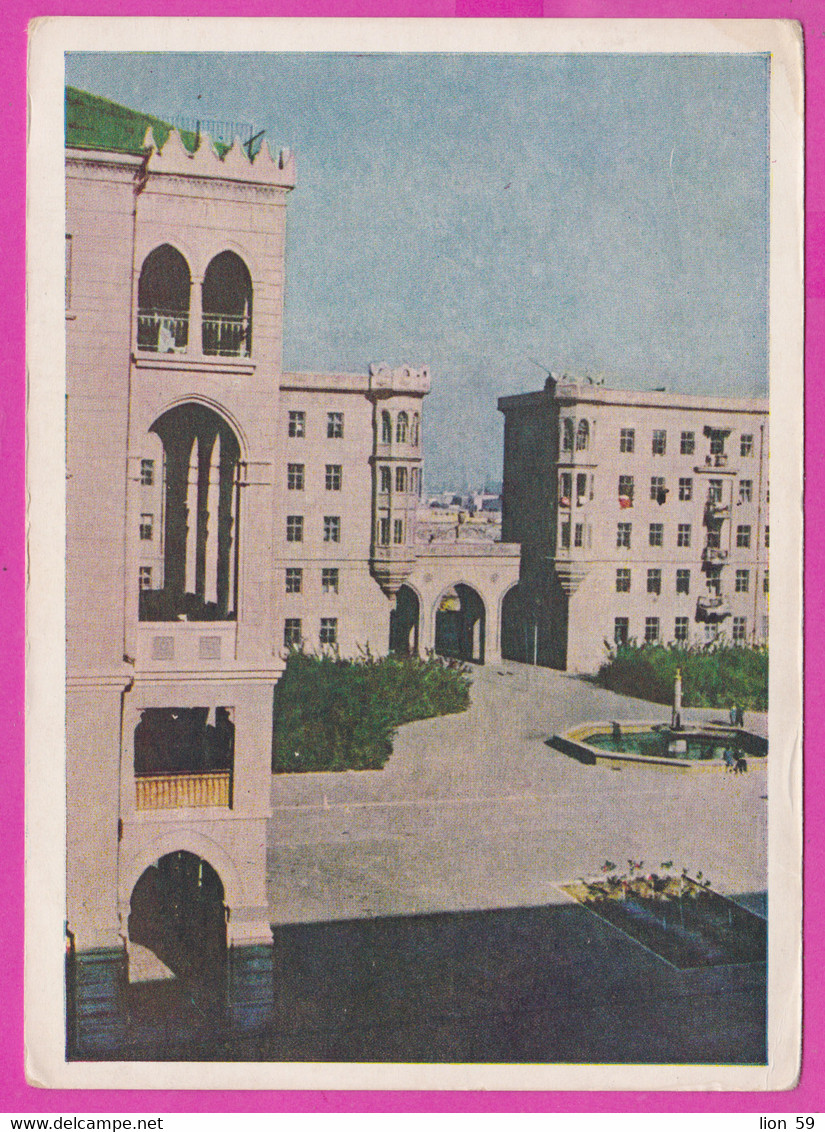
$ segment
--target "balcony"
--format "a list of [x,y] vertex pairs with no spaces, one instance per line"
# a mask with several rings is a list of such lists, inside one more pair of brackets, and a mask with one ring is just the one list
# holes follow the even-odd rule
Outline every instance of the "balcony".
[[211,314],[204,313],[202,323],[202,348],[205,356],[238,357],[246,358],[250,356],[251,342],[251,318],[247,315]]
[[145,308],[138,308],[137,345],[139,350],[164,354],[171,353],[182,353],[187,351],[189,327],[189,316],[187,311],[174,311]]
[[185,808],[203,808],[212,807],[231,808],[231,772],[227,770],[193,773],[176,773],[156,774],[136,777],[136,810],[141,811],[154,811]]
[[697,622],[716,623],[732,615],[724,597],[713,594],[708,596],[697,598],[695,618]]
[[702,551],[702,558],[703,562],[718,562],[725,561],[728,557],[729,553],[727,549],[724,549],[718,546],[706,545]]

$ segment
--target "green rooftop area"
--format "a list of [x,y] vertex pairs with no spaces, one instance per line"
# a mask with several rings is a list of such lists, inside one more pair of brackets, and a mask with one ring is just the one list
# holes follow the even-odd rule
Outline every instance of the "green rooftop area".
[[[66,145],[73,148],[101,150],[140,155],[144,153],[144,140],[147,128],[151,126],[157,146],[162,148],[174,126],[156,117],[120,105],[102,97],[71,87],[65,87],[65,129]],[[198,145],[197,135],[190,130],[179,130],[184,146],[193,153]],[[222,143],[215,143],[216,150],[222,157],[229,147]]]

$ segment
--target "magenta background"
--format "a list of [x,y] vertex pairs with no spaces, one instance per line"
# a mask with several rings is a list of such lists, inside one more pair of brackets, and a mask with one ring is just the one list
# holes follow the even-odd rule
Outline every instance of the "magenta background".
[[[807,148],[806,423],[809,442],[806,446],[806,578],[822,568],[825,543],[824,457],[817,435],[823,423],[825,327],[825,0],[556,0],[287,0],[65,0],[50,5],[26,0],[5,0],[3,7],[3,48],[0,58],[2,180],[0,184],[0,242],[4,283],[0,359],[0,447],[4,520],[0,526],[0,699],[5,709],[0,720],[0,745],[4,766],[0,808],[4,845],[0,874],[0,1026],[0,1112],[196,1112],[201,1111],[430,1112],[679,1111],[812,1113],[825,1111],[825,1003],[821,970],[825,957],[825,902],[818,859],[823,850],[825,770],[815,743],[808,742],[805,788],[805,979],[803,1067],[800,1083],[794,1091],[769,1093],[565,1092],[515,1092],[103,1091],[49,1091],[28,1087],[23,1072],[23,956],[24,612],[24,265],[26,74],[27,22],[35,17],[56,15],[303,16],[789,18],[803,23],[806,51]],[[806,642],[806,693],[823,663],[825,633],[809,633]],[[806,709],[806,740],[825,725],[825,701],[814,694]],[[814,623],[825,614],[822,583],[812,583],[806,591],[807,621]]]

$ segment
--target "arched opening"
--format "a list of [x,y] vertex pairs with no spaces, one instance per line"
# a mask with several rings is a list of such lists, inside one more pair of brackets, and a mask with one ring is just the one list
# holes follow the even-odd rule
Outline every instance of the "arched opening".
[[170,410],[155,422],[151,431],[159,436],[163,446],[163,474],[164,525],[162,578],[150,579],[160,585],[140,590],[140,620],[233,620],[237,609],[239,483],[240,449],[236,435],[224,419],[206,406],[189,403]]
[[396,441],[399,443],[406,443],[408,431],[408,414],[403,410],[398,413],[396,428]]
[[128,922],[129,941],[153,952],[174,975],[207,991],[220,990],[223,986],[227,948],[227,910],[224,900],[224,887],[218,874],[208,862],[189,852],[181,850],[166,855],[142,874],[132,892]]
[[509,590],[502,601],[501,614],[501,654],[503,659],[527,663],[536,663],[538,628],[538,619],[530,616],[530,610],[521,586],[517,585]]
[[443,594],[438,604],[435,620],[435,652],[443,656],[476,663],[484,663],[486,613],[483,600],[473,588],[463,583],[458,583]]
[[389,647],[391,651],[400,655],[418,655],[419,622],[420,604],[417,594],[408,585],[401,585],[396,596],[396,604],[390,615],[390,632]]
[[245,357],[250,355],[252,338],[252,283],[248,269],[238,255],[230,251],[225,251],[216,256],[209,264],[204,277],[202,293],[203,316],[202,335],[203,354],[210,355]]
[[134,731],[134,765],[138,810],[154,810],[187,807],[232,806],[232,788],[235,736],[232,708],[220,706],[214,708],[145,708]]
[[392,419],[390,413],[384,409],[381,414],[381,442],[389,445],[392,441]]
[[562,422],[562,452],[572,452],[574,447],[575,429],[575,424],[572,418],[566,416]]
[[191,274],[186,261],[179,251],[170,245],[164,244],[152,251],[146,258],[142,266],[138,287],[138,315],[137,344],[139,349],[163,353],[185,351],[188,341]]

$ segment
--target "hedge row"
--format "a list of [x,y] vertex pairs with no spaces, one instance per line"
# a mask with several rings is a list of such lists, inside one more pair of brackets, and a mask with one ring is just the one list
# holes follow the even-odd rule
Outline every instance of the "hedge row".
[[273,734],[273,769],[275,773],[356,769],[379,769],[390,757],[395,729],[402,723],[462,711],[469,707],[469,671],[465,665],[433,656],[426,658],[391,656],[375,658],[367,654],[355,660],[343,660],[331,655],[310,655],[293,650],[274,693]]
[[598,682],[610,690],[659,703],[670,704],[672,700],[676,670],[681,668],[683,687],[683,704],[689,707],[713,707],[724,708],[736,705],[744,709],[766,711],[768,706],[768,648],[741,647],[719,644],[690,648],[668,645],[629,644],[611,648],[607,659],[598,672]]

